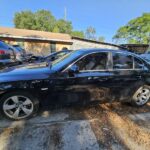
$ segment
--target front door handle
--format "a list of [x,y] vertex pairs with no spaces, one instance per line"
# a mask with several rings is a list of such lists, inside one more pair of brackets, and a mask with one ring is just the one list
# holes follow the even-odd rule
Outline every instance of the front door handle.
[[141,79],[143,77],[140,75],[135,76],[139,79]]
[[109,79],[105,78],[101,78],[97,80],[101,82],[103,81],[107,81]]
[[93,77],[88,77],[88,80],[93,80]]

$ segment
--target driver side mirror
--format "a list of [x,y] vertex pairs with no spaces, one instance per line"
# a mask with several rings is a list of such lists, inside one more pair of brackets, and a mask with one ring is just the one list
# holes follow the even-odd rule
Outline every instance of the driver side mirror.
[[68,72],[71,76],[72,75],[79,72],[79,67],[77,65],[73,65],[69,68]]

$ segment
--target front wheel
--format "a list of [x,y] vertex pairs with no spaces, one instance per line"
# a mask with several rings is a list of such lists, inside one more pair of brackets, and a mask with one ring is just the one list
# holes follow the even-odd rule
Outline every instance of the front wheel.
[[132,104],[135,106],[143,106],[144,105],[149,101],[150,97],[150,87],[145,85],[145,86],[140,87],[134,94],[132,100]]
[[39,105],[39,101],[27,92],[11,92],[13,93],[8,93],[1,98],[0,103],[0,109],[5,116],[10,119],[17,120],[26,119],[31,117],[37,112]]

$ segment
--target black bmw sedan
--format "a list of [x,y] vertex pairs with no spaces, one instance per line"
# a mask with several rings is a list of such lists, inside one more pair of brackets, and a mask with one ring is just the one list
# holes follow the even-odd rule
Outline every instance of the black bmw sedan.
[[53,62],[47,66],[40,64],[34,64],[30,65],[22,66],[6,69],[0,72],[0,109],[2,113],[8,118],[12,119],[17,120],[23,119],[31,117],[38,111],[39,107],[45,104],[47,105],[64,104],[66,105],[71,104],[79,104],[79,105],[87,103],[100,102],[100,103],[116,101],[127,101],[131,103],[136,106],[143,106],[149,101],[150,97],[150,65],[145,61],[141,58],[135,54],[126,51],[120,50],[96,49],[88,49],[84,50],[77,50],[70,53]]

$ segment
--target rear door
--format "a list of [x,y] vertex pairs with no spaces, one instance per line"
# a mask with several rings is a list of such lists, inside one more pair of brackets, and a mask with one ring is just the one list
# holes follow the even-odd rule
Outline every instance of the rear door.
[[109,83],[112,88],[113,94],[119,99],[123,99],[130,98],[130,95],[131,97],[133,91],[134,91],[136,87],[140,86],[142,83],[143,78],[142,80],[143,65],[142,61],[132,55],[127,53],[113,52],[112,55],[112,71],[110,72],[111,76],[111,79]]

